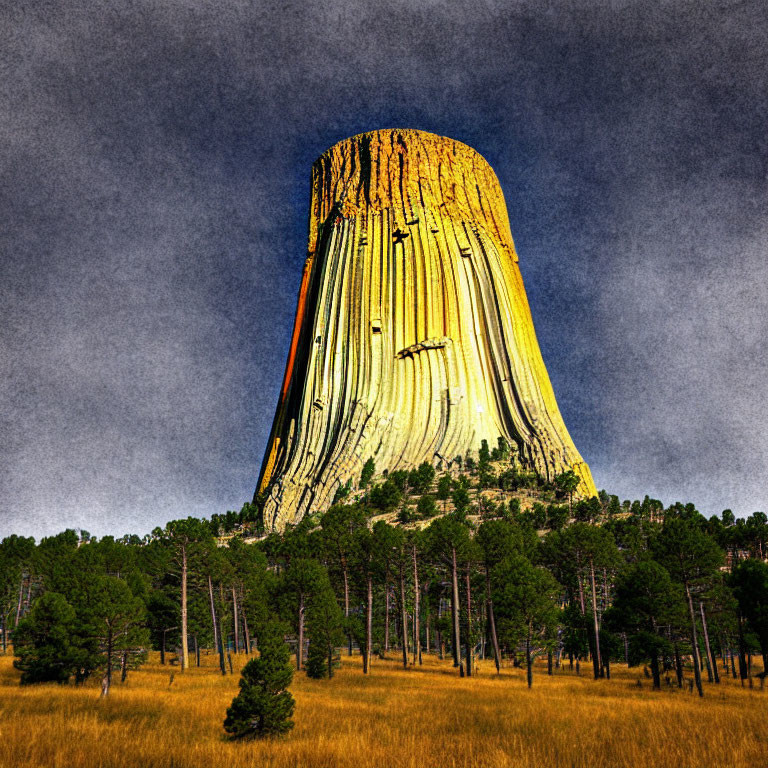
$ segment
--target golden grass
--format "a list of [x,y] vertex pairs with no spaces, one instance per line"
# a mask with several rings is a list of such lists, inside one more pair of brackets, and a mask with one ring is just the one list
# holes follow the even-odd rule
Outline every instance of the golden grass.
[[[768,765],[768,691],[744,688],[727,677],[719,686],[707,685],[704,699],[672,688],[653,693],[646,679],[638,689],[639,670],[615,665],[612,681],[597,681],[562,670],[550,678],[538,669],[531,692],[527,690],[522,671],[505,668],[497,679],[491,661],[481,662],[480,676],[460,680],[448,662],[427,656],[423,667],[404,670],[395,659],[375,662],[371,677],[361,675],[359,657],[343,658],[343,667],[331,681],[313,681],[298,673],[291,688],[297,702],[294,731],[281,740],[234,743],[225,738],[221,722],[237,687],[238,675],[220,677],[214,656],[203,657],[205,666],[182,674],[177,670],[170,686],[170,667],[160,667],[156,657],[101,701],[97,681],[81,688],[45,685],[20,688],[10,655],[0,659],[0,765],[4,768],[241,768],[254,766],[274,768],[402,768],[409,767],[644,768],[762,768]],[[236,669],[248,660],[242,655],[235,660]]]

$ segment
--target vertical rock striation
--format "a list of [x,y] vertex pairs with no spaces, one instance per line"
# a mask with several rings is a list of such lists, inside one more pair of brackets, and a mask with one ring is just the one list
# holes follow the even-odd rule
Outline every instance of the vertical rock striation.
[[308,255],[303,273],[294,329],[282,388],[256,494],[262,499],[266,527],[280,529],[313,511],[328,508],[339,485],[358,478],[365,460],[373,457],[378,471],[413,467],[424,461],[447,463],[478,448],[483,438],[493,446],[501,435],[511,444],[518,462],[547,478],[571,468],[581,477],[581,494],[595,494],[591,473],[576,450],[561,417],[538,346],[499,183],[487,162],[473,149],[457,141],[415,130],[381,130],[352,137],[328,149],[313,166]]

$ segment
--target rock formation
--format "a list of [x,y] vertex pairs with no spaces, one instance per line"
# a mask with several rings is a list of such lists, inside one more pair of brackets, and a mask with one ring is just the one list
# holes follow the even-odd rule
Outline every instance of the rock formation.
[[308,254],[303,273],[294,328],[282,389],[257,488],[267,529],[279,529],[331,504],[336,489],[350,479],[356,483],[366,459],[373,458],[378,471],[413,468],[425,460],[445,466],[457,456],[476,452],[483,438],[493,447],[501,436],[511,444],[517,462],[548,479],[571,468],[581,477],[580,494],[595,494],[591,473],[574,446],[561,417],[538,346],[499,183],[491,167],[475,150],[457,141],[416,130],[381,130],[352,137],[328,149],[313,166]]

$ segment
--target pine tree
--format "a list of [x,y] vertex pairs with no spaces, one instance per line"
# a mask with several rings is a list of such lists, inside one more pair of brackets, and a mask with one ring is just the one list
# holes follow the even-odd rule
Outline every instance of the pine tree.
[[365,463],[361,472],[360,487],[363,488],[368,486],[375,473],[375,461],[370,457]]
[[322,572],[318,578],[316,589],[307,602],[306,621],[310,642],[307,658],[306,669],[308,676],[316,679],[333,676],[333,667],[336,656],[336,647],[344,641],[343,626],[344,618],[326,572]]
[[653,689],[661,689],[660,666],[660,657],[673,651],[663,632],[664,627],[677,623],[683,599],[680,587],[672,582],[668,572],[659,564],[651,560],[633,564],[619,577],[614,604],[606,616],[609,625],[628,635],[628,653],[633,661],[650,659],[653,679]]
[[82,662],[83,650],[78,646],[74,631],[76,620],[75,611],[62,595],[49,591],[35,601],[29,615],[21,620],[14,634],[14,648],[17,658],[13,665],[22,672],[21,684],[48,682],[66,683]]
[[295,704],[293,697],[287,689],[293,678],[293,667],[290,661],[290,651],[284,640],[283,632],[279,624],[269,623],[264,628],[259,638],[260,656],[251,660],[242,669],[239,694],[234,698],[224,721],[224,729],[235,738],[256,738],[280,735],[290,730],[294,724],[291,719]]
[[560,612],[557,603],[561,589],[548,570],[535,566],[523,555],[511,555],[494,567],[491,576],[493,599],[498,610],[499,634],[513,645],[524,641],[528,688],[532,686],[533,660],[535,653],[534,645],[546,644],[558,622]]
[[693,596],[701,591],[717,571],[723,561],[723,554],[715,542],[710,539],[700,527],[702,519],[694,510],[670,508],[667,513],[662,531],[654,543],[655,559],[666,568],[672,578],[683,586],[689,611],[691,642],[695,682],[699,695],[703,697],[699,660],[699,649],[696,614],[693,602]]
[[470,544],[469,531],[459,514],[455,514],[436,519],[426,530],[425,541],[426,549],[434,560],[447,570],[450,574],[451,592],[451,599],[452,634],[451,638],[454,666],[459,667],[461,663],[460,650],[459,603],[458,571],[459,565],[463,563],[467,550]]
[[142,600],[134,596],[127,582],[114,576],[99,576],[94,578],[88,604],[80,613],[78,618],[86,623],[77,630],[96,643],[95,651],[91,659],[92,667],[103,671],[102,696],[108,695],[114,671],[120,664],[127,665],[128,658],[144,657],[149,641],[149,632],[145,629],[146,609]]
[[759,643],[763,658],[764,670],[768,670],[768,564],[751,558],[739,564],[731,576],[731,581],[738,604],[740,615],[747,619],[749,628],[754,632]]

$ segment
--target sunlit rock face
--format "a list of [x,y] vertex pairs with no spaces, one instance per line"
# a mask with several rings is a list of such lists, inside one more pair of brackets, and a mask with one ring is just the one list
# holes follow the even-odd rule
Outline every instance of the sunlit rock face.
[[503,195],[493,170],[477,152],[458,141],[415,130],[382,130],[356,136],[332,146],[313,166],[308,253],[301,284],[294,330],[277,410],[258,485],[266,527],[279,529],[331,504],[336,489],[350,479],[355,483],[366,460],[373,457],[377,471],[413,468],[425,460],[444,467],[458,455],[475,454],[483,438],[493,447],[502,436],[511,444],[517,462],[548,479],[571,467],[582,479],[581,494],[596,493],[589,469],[578,453],[563,423],[538,345],[512,239]]

